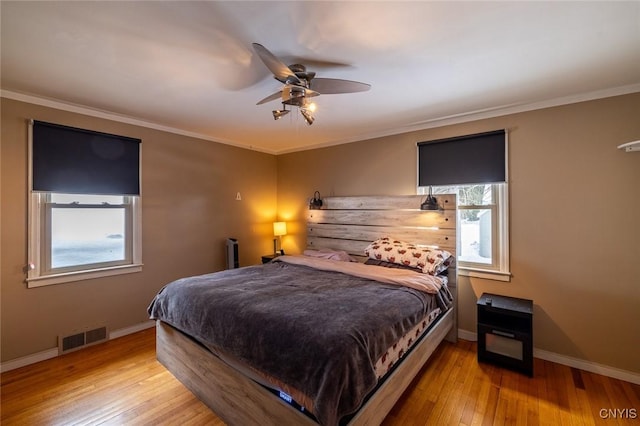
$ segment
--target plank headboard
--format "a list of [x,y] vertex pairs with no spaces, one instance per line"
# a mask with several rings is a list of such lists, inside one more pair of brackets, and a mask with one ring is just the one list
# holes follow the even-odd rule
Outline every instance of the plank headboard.
[[[449,251],[455,259],[457,254],[456,243],[456,220],[457,216],[455,195],[437,195],[437,201],[442,210],[434,211],[420,210],[420,205],[426,196],[414,195],[405,196],[365,196],[343,197],[324,197],[322,209],[309,210],[307,216],[307,249],[321,249],[326,248],[343,250],[362,261],[366,260],[364,250],[370,242],[385,236],[415,244],[428,245]],[[449,288],[457,300],[457,269],[455,263],[449,269],[448,276]],[[454,341],[457,334],[457,323],[454,319],[454,328],[448,338]]]

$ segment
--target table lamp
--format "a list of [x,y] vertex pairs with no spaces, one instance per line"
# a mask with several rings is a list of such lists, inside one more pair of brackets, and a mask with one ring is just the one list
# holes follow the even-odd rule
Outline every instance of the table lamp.
[[274,238],[274,254],[278,255],[277,247],[277,243],[280,239],[282,235],[287,235],[286,222],[274,222],[273,225],[274,236],[279,238]]

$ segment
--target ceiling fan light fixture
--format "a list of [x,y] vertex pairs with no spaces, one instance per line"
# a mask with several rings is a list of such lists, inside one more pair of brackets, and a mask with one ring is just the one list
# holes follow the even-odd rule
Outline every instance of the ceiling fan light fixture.
[[304,117],[305,121],[308,125],[312,125],[315,119],[311,111],[305,108],[300,108],[301,115]]
[[304,107],[304,109],[306,109],[311,112],[315,112],[317,108],[317,105],[313,102],[309,102],[307,101]]
[[283,110],[276,110],[272,111],[272,112],[274,119],[274,120],[278,120],[283,116],[289,113],[290,111],[285,109]]

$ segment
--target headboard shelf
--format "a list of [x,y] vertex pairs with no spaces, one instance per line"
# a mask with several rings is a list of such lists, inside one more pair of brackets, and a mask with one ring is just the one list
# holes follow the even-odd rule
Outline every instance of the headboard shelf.
[[[377,210],[396,210],[407,209],[412,210],[419,209],[420,205],[426,197],[425,195],[402,195],[398,196],[364,196],[342,197],[329,197],[323,198],[323,210],[328,209],[337,209],[342,210],[353,209],[362,210],[360,209]],[[456,210],[455,195],[449,194],[436,195],[439,205],[446,210]]]

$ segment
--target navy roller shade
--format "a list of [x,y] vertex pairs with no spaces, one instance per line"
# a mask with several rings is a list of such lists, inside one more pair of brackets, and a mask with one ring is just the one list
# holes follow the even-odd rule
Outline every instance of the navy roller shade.
[[112,195],[140,195],[140,139],[131,138],[70,127],[38,121],[33,121],[32,150],[33,191],[85,194]]
[[497,183],[506,181],[506,130],[499,130],[490,132],[418,143],[418,169],[419,177],[418,182],[419,186],[458,185],[463,184]]

